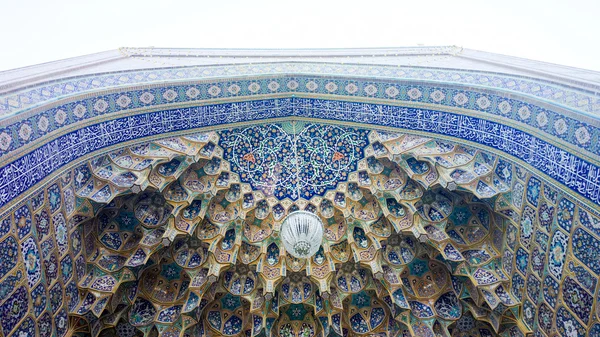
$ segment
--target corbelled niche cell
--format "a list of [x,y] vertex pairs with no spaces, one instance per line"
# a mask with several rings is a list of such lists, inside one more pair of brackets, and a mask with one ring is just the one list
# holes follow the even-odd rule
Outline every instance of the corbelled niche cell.
[[[132,48],[96,64],[98,69],[77,68],[82,73],[45,73],[40,81],[23,86],[14,73],[0,73],[0,240],[0,315],[2,336],[240,337],[385,336],[594,336],[600,329],[600,306],[596,302],[600,269],[596,252],[600,247],[598,114],[600,110],[599,85],[568,76],[569,69],[556,66],[552,76],[541,74],[537,63],[521,60],[511,69],[504,65],[515,59],[449,47],[384,50],[294,51],[304,61],[292,63],[285,51],[255,51],[276,57],[251,64],[227,53],[212,58],[213,51],[192,51],[176,65],[150,70]],[[418,54],[435,65],[408,64]],[[116,63],[129,70],[109,72]]]

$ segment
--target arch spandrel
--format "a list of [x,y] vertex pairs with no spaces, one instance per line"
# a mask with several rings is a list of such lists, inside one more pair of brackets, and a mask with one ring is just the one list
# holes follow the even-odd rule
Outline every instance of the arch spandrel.
[[[27,104],[4,109],[18,114],[0,128],[0,151],[7,164],[3,166],[2,203],[0,242],[9,254],[23,255],[23,262],[0,264],[0,283],[8,289],[5,302],[16,297],[18,281],[30,288],[32,302],[2,333],[19,330],[13,324],[54,320],[58,333],[146,336],[197,335],[254,336],[304,333],[322,335],[518,336],[533,332],[544,335],[593,329],[599,317],[592,303],[599,269],[591,252],[598,246],[598,149],[593,140],[598,135],[593,99],[586,106],[530,90],[543,81],[547,88],[577,92],[582,102],[590,92],[548,81],[479,72],[471,78],[456,70],[453,84],[410,81],[401,84],[389,79],[356,77],[331,79],[303,74],[273,78],[262,76],[238,82],[214,80],[111,90],[77,98],[75,89],[50,105],[27,110]],[[318,214],[325,227],[322,247],[313,258],[296,259],[286,252],[278,236],[284,216],[299,209]],[[394,77],[445,76],[450,70],[401,69]],[[303,326],[292,317],[299,305],[311,317]],[[223,309],[223,300],[238,297],[240,306]],[[479,87],[465,82],[507,78]],[[513,79],[523,91],[506,87]],[[575,292],[585,305],[573,300]],[[368,297],[368,310],[360,304]],[[337,69],[350,72],[351,65]],[[49,297],[40,295],[46,287]]]

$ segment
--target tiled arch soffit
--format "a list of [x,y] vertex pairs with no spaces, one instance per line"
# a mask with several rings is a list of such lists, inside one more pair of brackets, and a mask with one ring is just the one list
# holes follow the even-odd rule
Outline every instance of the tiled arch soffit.
[[[600,189],[597,182],[600,148],[600,122],[596,116],[600,110],[600,99],[596,92],[543,81],[499,74],[438,69],[381,67],[355,65],[291,64],[256,64],[201,68],[165,69],[112,73],[52,82],[2,94],[0,102],[0,154],[4,159],[2,188],[15,184],[22,168],[15,168],[15,164],[26,159],[31,163],[54,160],[53,151],[65,144],[87,143],[93,138],[94,147],[88,146],[67,158],[57,158],[61,166],[104,147],[118,144],[117,135],[124,131],[126,142],[141,137],[199,128],[216,128],[270,118],[314,118],[433,133],[440,137],[453,137],[494,148],[514,159],[521,160],[594,203],[600,201]],[[0,195],[0,205],[5,204],[52,172],[47,165],[30,165],[38,178],[27,181],[26,185]],[[126,131],[140,121],[147,121],[153,118],[175,121],[163,130],[128,135]],[[339,71],[334,77],[317,73]],[[272,77],[260,73],[278,73]],[[75,143],[68,139],[79,138]]]
[[[564,292],[559,303],[539,288],[552,289],[557,281],[593,299],[599,264],[583,251],[597,244],[600,194],[600,90],[592,85],[486,72],[428,68],[281,62],[203,67],[168,68],[98,74],[40,83],[0,93],[0,222],[13,221],[16,225],[25,208],[36,216],[47,206],[50,214],[67,216],[70,236],[77,232],[74,226],[88,220],[81,209],[90,206],[90,217],[106,203],[126,205],[131,192],[142,197],[156,189],[166,196],[173,181],[152,182],[149,189],[138,184],[174,160],[188,159],[177,175],[182,175],[195,160],[207,166],[214,154],[202,154],[208,143],[224,150],[228,135],[273,127],[285,134],[291,125],[311,130],[311,126],[352,131],[364,136],[364,156],[350,173],[361,188],[361,171],[374,181],[380,179],[377,167],[399,166],[404,182],[412,181],[426,193],[437,193],[454,205],[485,208],[502,215],[488,230],[502,232],[500,242],[490,234],[488,246],[496,248],[498,258],[483,268],[455,268],[451,274],[469,278],[469,293],[480,291],[482,298],[460,299],[475,318],[481,301],[489,307],[503,306],[507,313],[484,321],[502,334],[513,336],[539,329],[544,335],[599,329],[600,307],[585,311]],[[368,322],[357,324],[353,334],[380,333],[408,326],[410,333],[444,330],[455,321],[451,313],[439,314],[436,306],[436,320],[426,324],[415,318],[430,310],[408,300],[406,292],[387,279],[381,282],[393,304],[385,307],[385,293],[376,284],[380,267],[358,258],[364,252],[359,244],[352,247],[356,261],[369,271],[361,291],[348,295],[351,310],[362,310],[357,301],[369,300],[371,320],[381,307],[387,324]],[[147,145],[163,146],[172,153],[150,163],[144,175],[134,175],[134,182],[110,189],[107,197],[99,192],[110,183],[96,172],[92,173],[93,193],[79,195],[76,176],[82,166],[100,168],[104,160],[116,160],[118,151]],[[58,335],[66,328],[58,322],[72,312],[85,309],[85,295],[91,286],[83,281],[85,269],[79,270],[62,282],[65,290],[78,278],[81,301],[38,312],[31,294],[32,313],[24,314],[2,330],[5,336],[27,328],[28,321],[40,335],[40,323],[47,315]],[[435,239],[435,234],[416,224],[410,235],[439,247],[439,255],[448,260],[464,261],[465,249]],[[333,305],[329,317],[315,306],[312,327],[342,333],[333,316],[339,312],[328,298],[327,305]],[[30,245],[38,245],[24,226],[0,234],[3,245],[18,237],[23,256]],[[480,274],[496,263],[502,266],[505,276],[491,295]],[[304,329],[295,325],[295,309],[306,310],[305,305],[283,299],[289,310],[277,323],[279,329]],[[393,217],[393,207],[374,188],[369,189],[394,229],[402,234],[401,221]],[[449,147],[470,157],[466,164],[446,163],[443,150]],[[214,172],[233,174],[226,190],[236,181],[254,188],[232,164]],[[238,316],[237,310],[248,310],[242,305],[230,307],[213,296],[215,308]],[[81,252],[59,246],[59,250],[84,264],[93,265]],[[324,299],[328,289],[312,277],[314,300]],[[166,321],[138,326],[141,332],[173,328]],[[9,265],[2,266],[1,285],[6,285],[17,275]],[[26,267],[25,285],[37,289],[38,278]],[[207,330],[228,335],[224,325],[219,330],[208,317],[203,317]],[[547,261],[547,268],[527,264],[542,254]],[[60,211],[53,210],[52,189],[58,190]],[[299,282],[281,275],[274,287]],[[547,323],[547,318],[572,324],[570,329]],[[4,298],[18,298],[20,288],[15,285]],[[367,230],[367,239],[381,249],[377,236]],[[435,175],[434,179],[418,169],[424,162]],[[228,234],[224,232],[213,242],[224,247]],[[518,323],[511,327],[497,317],[508,317]],[[558,257],[549,251],[559,246],[566,252]],[[257,324],[267,330],[269,313]],[[273,293],[265,290],[256,300],[271,298]],[[257,309],[250,308],[249,317],[258,321]],[[488,170],[476,171],[477,164],[488,164]],[[70,196],[78,204],[66,210]],[[117,327],[117,321],[93,328]],[[177,321],[179,332],[190,322]],[[360,241],[360,230],[355,227],[354,240]],[[233,164],[233,157],[222,154],[222,159]],[[523,227],[527,221],[535,222],[533,229]],[[391,247],[389,235],[380,241]],[[435,301],[452,300],[438,294]],[[74,329],[77,324],[72,318],[67,326]],[[434,256],[427,248],[413,248]],[[416,201],[409,206],[418,214]],[[93,304],[111,300],[95,298]],[[265,245],[264,260],[270,257]],[[327,200],[323,191],[315,194]],[[536,283],[538,295],[531,295]],[[269,212],[275,213],[275,201]],[[400,314],[406,308],[411,314]]]

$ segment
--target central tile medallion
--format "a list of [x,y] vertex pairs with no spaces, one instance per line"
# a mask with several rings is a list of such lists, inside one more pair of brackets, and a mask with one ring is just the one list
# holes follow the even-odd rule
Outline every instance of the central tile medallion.
[[254,189],[260,190],[268,196],[273,196],[281,200],[287,198],[294,200],[301,198],[309,199],[316,195],[322,196],[327,190],[335,188],[339,182],[347,181],[348,173],[355,171],[359,160],[363,158],[364,149],[368,143],[368,131],[330,125],[314,124],[295,121],[281,124],[259,125],[219,132],[220,146],[225,149],[224,156],[232,165],[231,170],[239,174],[243,182],[251,184]]

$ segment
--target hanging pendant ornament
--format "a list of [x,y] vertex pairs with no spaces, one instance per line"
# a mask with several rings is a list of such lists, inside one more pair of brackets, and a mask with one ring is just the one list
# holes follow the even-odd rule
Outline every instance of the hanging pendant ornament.
[[323,236],[323,224],[320,218],[316,215],[312,213],[304,211],[296,211],[289,214],[284,221],[281,228],[280,235],[282,241],[287,252],[297,258],[308,258],[315,255],[321,245]]

